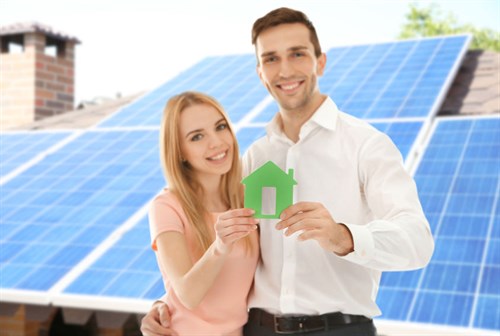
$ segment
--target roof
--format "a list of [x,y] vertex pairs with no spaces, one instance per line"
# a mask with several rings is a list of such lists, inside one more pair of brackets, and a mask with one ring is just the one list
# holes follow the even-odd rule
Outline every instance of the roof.
[[460,68],[450,88],[438,114],[441,115],[479,115],[500,113],[500,53],[491,51],[477,50],[469,50],[465,56]]
[[54,116],[45,118],[40,120],[11,129],[9,130],[42,130],[65,129],[85,129],[94,126],[108,116],[117,111],[121,108],[129,104],[145,93],[142,92],[109,101],[93,106],[89,106],[82,109],[78,109]]
[[0,27],[0,36],[5,36],[21,34],[28,33],[42,33],[46,35],[55,39],[66,41],[70,41],[78,44],[82,42],[77,38],[66,33],[57,30],[47,25],[33,21],[31,22],[16,23]]

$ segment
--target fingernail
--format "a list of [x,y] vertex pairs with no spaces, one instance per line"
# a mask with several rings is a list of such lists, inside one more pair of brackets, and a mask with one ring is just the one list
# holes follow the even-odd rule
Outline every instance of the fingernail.
[[274,227],[279,230],[281,229],[281,225],[279,224],[278,224]]

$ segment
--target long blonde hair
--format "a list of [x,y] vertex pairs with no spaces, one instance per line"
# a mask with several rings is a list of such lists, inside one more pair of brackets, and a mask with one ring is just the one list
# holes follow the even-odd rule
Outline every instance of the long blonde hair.
[[[188,107],[195,105],[208,105],[214,107],[223,117],[227,123],[234,142],[232,166],[228,172],[222,176],[220,190],[223,202],[233,209],[243,207],[243,189],[241,183],[241,167],[238,144],[229,119],[222,107],[214,98],[200,92],[187,91],[170,98],[165,107],[160,132],[160,157],[163,169],[169,188],[177,197],[196,235],[200,251],[206,251],[213,241],[213,234],[208,230],[207,221],[209,213],[201,200],[204,199],[202,187],[195,177],[191,168],[187,162],[183,162],[182,158],[179,129],[180,114]],[[246,247],[251,246],[249,237],[246,237]]]

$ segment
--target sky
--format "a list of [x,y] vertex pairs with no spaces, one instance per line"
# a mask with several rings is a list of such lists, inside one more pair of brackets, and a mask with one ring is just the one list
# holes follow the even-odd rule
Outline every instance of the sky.
[[114,97],[118,94],[127,95],[152,90],[208,56],[249,53],[254,53],[249,36],[254,21],[273,9],[284,6],[300,10],[307,14],[316,27],[324,51],[336,46],[393,41],[399,33],[409,10],[409,4],[414,3],[423,8],[434,2],[444,14],[452,14],[461,25],[468,23],[480,28],[487,28],[500,31],[500,0],[420,0],[416,1],[396,0],[249,0],[245,1],[235,0],[123,0],[119,1],[101,0],[0,0],[0,26],[21,22],[36,21],[78,38],[82,43],[76,46],[75,71],[75,105],[84,100],[89,100],[99,97]]

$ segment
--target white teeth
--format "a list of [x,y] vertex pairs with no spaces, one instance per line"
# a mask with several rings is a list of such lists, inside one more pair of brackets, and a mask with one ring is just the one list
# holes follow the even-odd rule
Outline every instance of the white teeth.
[[297,87],[298,87],[299,83],[293,83],[295,84],[285,85],[281,85],[282,89],[287,90],[291,90]]
[[219,160],[225,157],[226,156],[226,152],[224,152],[220,154],[212,157],[208,159],[213,160]]

